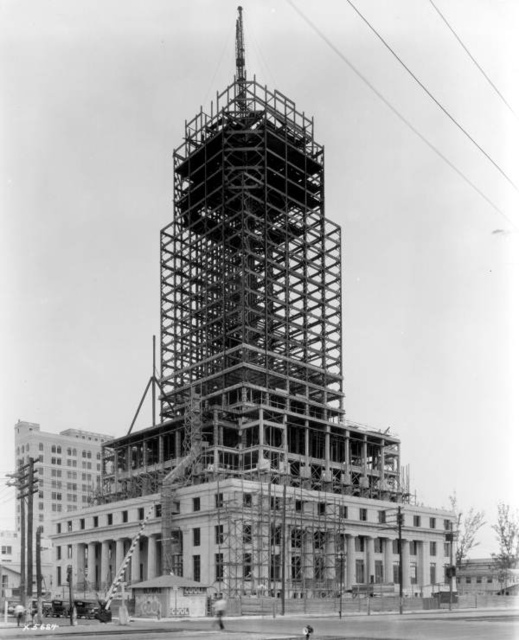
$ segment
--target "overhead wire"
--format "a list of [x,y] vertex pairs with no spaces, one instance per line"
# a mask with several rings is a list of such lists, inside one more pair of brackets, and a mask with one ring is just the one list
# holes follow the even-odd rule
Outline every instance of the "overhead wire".
[[345,0],[363,21],[371,30],[416,82],[443,112],[455,125],[477,148],[493,165],[519,194],[519,189],[509,177],[493,159],[476,141],[468,132],[450,113],[436,98],[405,63],[401,58],[388,43],[358,9],[351,0]]
[[221,66],[224,57],[228,48],[228,44],[231,33],[232,33],[233,27],[231,26],[228,31],[225,40],[220,56],[210,83],[202,104],[205,105],[207,101],[215,83],[215,80]]
[[287,2],[311,28],[334,52],[371,90],[387,107],[402,122],[449,166],[456,173],[484,199],[494,210],[505,218],[515,229],[519,229],[515,223],[508,217],[504,211],[500,208],[459,169],[435,146],[394,107],[389,101],[355,66],[299,8],[294,4],[293,0],[286,0]]
[[501,93],[470,52],[461,39],[442,13],[434,3],[433,0],[429,0],[431,4],[461,46],[478,69],[511,112],[517,120],[519,118],[514,110]]

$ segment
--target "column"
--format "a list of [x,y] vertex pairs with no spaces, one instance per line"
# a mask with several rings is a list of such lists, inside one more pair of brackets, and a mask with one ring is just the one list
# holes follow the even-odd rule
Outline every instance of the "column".
[[101,590],[104,586],[108,582],[109,576],[109,552],[110,540],[104,540],[101,544],[101,551],[100,574],[100,580]]
[[372,578],[374,583],[375,570],[374,543],[374,538],[370,536],[366,536],[366,583],[372,583]]
[[410,561],[409,550],[409,541],[402,539],[402,587],[405,589],[410,587],[409,565]]
[[423,591],[423,588],[430,584],[430,567],[429,569],[430,562],[429,545],[429,541],[419,541],[418,556],[418,585]]
[[115,560],[114,573],[113,578],[115,578],[122,564],[125,555],[124,550],[124,544],[125,538],[121,538],[116,540],[115,549]]
[[157,576],[157,537],[152,535],[148,537],[147,562],[147,574],[146,579],[151,579]]
[[73,551],[75,559],[75,562],[72,563],[77,567],[76,580],[76,588],[79,590],[83,590],[84,584],[87,578],[86,573],[86,566],[85,557],[86,545],[83,543],[78,543],[75,547]]
[[141,557],[140,548],[141,540],[138,540],[130,560],[131,564],[131,575],[130,579],[132,584],[134,584],[141,581],[140,574],[140,561]]
[[393,582],[393,548],[392,550],[393,543],[393,539],[386,538],[384,541],[384,582],[389,583]]
[[90,589],[94,589],[96,585],[96,574],[95,570],[96,564],[95,552],[96,544],[95,542],[89,542],[87,549],[87,576],[88,586]]
[[355,585],[355,536],[351,534],[348,534],[347,541],[347,548],[346,561],[347,565],[346,576],[346,588],[350,590],[354,583]]

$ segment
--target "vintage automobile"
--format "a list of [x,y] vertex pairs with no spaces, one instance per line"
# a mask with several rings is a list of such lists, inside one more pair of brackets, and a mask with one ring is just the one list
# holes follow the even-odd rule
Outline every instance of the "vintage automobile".
[[[78,618],[86,618],[91,619],[95,618],[99,610],[99,605],[95,602],[76,599],[73,604],[76,610],[76,614]],[[70,606],[67,609],[67,614],[70,615]]]
[[58,600],[56,599],[51,601],[51,606],[50,611],[48,615],[51,617],[67,617],[67,609],[63,601],[64,600]]

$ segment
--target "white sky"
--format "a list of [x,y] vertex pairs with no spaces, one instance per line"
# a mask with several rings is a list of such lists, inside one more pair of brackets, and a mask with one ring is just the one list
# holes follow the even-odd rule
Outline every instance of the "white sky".
[[[326,216],[343,226],[344,367],[347,417],[379,429],[389,427],[402,438],[403,463],[410,464],[412,489],[418,501],[436,507],[448,506],[448,496],[456,490],[461,507],[484,509],[488,522],[474,556],[497,551],[490,526],[495,520],[498,500],[517,505],[518,342],[514,337],[518,323],[518,191],[455,126],[396,61],[345,0],[293,0],[323,34],[422,135],[488,198],[490,204],[412,131],[380,100],[285,0],[243,0],[248,75],[293,99],[300,110],[315,117],[316,139],[326,146]],[[71,427],[122,435],[126,433],[151,371],[152,334],[159,334],[159,230],[172,220],[172,150],[182,142],[184,121],[233,81],[236,0],[102,0],[0,0],[0,156],[1,426],[0,477],[13,471],[14,425],[18,419],[41,423],[42,430],[54,432]],[[354,0],[358,8],[441,103],[515,184],[519,184],[519,121],[470,60],[428,0]],[[519,115],[519,3],[513,0],[434,0],[436,4],[512,108]],[[14,527],[12,491],[0,481],[0,528]],[[146,406],[141,426],[149,424],[152,410]]]

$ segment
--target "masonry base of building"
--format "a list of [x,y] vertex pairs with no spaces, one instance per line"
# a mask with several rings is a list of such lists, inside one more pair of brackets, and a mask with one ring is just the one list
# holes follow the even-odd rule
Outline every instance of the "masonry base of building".
[[[73,586],[78,592],[107,591],[149,507],[155,503],[155,512],[149,520],[131,558],[124,580],[128,586],[171,573],[209,586],[209,593],[224,593],[228,598],[270,596],[291,598],[335,598],[340,593],[354,590],[355,585],[394,585],[398,592],[400,556],[402,560],[402,587],[410,594],[429,594],[444,580],[444,569],[449,563],[449,550],[444,534],[450,525],[450,512],[411,505],[402,506],[404,519],[400,542],[396,522],[397,507],[393,502],[356,497],[277,484],[232,478],[177,488],[168,503],[171,513],[164,514],[163,496],[156,494],[91,507],[57,520],[53,540],[56,557],[54,584],[58,590],[65,584],[67,565],[72,565]],[[167,519],[168,529],[164,528],[163,518]]]

